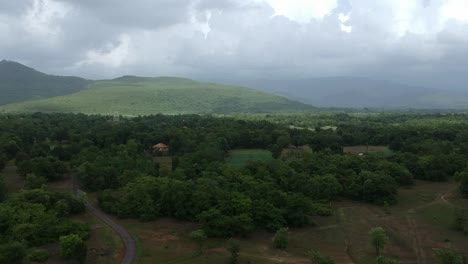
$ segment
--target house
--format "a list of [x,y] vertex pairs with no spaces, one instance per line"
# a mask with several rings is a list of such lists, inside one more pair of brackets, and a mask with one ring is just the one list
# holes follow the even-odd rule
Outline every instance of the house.
[[169,151],[169,146],[163,143],[159,143],[155,145],[154,144],[153,149],[155,152],[166,153]]

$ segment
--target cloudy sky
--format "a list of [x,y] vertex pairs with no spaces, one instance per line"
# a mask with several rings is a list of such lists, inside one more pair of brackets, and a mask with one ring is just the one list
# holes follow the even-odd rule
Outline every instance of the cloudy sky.
[[45,72],[63,75],[76,75],[92,78],[108,78],[126,74],[150,76],[180,76],[203,79],[291,79],[330,76],[358,76],[392,80],[431,86],[462,86],[468,82],[468,0],[181,0],[0,0],[0,58],[21,62]]

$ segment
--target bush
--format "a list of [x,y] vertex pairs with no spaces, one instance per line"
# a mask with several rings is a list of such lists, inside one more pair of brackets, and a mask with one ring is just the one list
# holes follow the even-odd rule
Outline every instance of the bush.
[[288,244],[288,229],[286,228],[280,228],[276,233],[273,240],[275,247],[279,249],[286,249]]
[[41,249],[32,249],[28,255],[28,259],[31,261],[38,262],[45,262],[49,257],[49,253],[47,250]]
[[25,183],[25,187],[28,189],[38,189],[47,184],[47,179],[43,177],[39,176],[37,176],[34,174],[29,174],[26,176]]

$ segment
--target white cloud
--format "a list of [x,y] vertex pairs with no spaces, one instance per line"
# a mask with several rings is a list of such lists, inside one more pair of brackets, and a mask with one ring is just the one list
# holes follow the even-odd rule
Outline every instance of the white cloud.
[[461,21],[468,21],[468,2],[465,0],[446,0],[444,5],[443,5],[441,13],[443,17],[454,19]]
[[115,68],[123,65],[129,59],[130,51],[131,39],[127,34],[123,34],[119,36],[117,43],[109,43],[104,49],[98,50],[89,50],[86,54],[86,58],[75,65],[78,67],[84,66],[92,64],[99,64]]
[[302,23],[308,23],[312,19],[321,19],[325,16],[331,13],[338,5],[337,0],[264,0],[275,10],[275,15],[279,15],[287,17],[292,20]]
[[59,20],[64,18],[69,11],[70,11],[70,7],[64,3],[57,2],[49,0],[34,0],[32,6],[25,15],[23,22],[26,28],[31,34],[46,35],[57,35],[60,31],[60,23],[58,23]]

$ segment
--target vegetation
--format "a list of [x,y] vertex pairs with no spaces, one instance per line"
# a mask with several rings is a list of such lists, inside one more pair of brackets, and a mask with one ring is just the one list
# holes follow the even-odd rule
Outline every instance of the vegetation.
[[80,263],[84,263],[86,256],[87,252],[87,248],[83,241],[79,236],[75,234],[70,234],[72,235],[62,236],[60,238],[60,253],[62,257],[70,258],[78,260]]
[[401,264],[401,262],[396,260],[391,259],[380,256],[376,258],[376,264]]
[[334,264],[335,262],[331,257],[327,256],[324,255],[317,251],[310,251],[309,253],[310,259],[312,264]]
[[384,249],[385,245],[389,239],[385,231],[382,227],[374,227],[370,232],[370,240],[373,247],[375,248],[377,257],[378,256],[380,256],[383,249]]
[[54,76],[45,74],[15,62],[7,61],[0,61],[0,92],[2,95],[0,98],[0,105],[10,103],[36,99],[46,98],[74,93],[84,89],[88,83],[88,81],[84,79],[76,77],[70,77]]
[[286,249],[288,244],[288,229],[286,228],[280,228],[276,233],[273,240],[275,247],[279,249]]
[[204,231],[202,230],[196,230],[190,233],[190,239],[192,240],[198,245],[199,249],[199,254],[202,254],[203,252],[203,247],[204,243],[207,238],[207,237]]
[[463,256],[459,253],[452,249],[448,248],[441,248],[439,249],[434,249],[434,255],[436,256],[437,262],[439,264],[464,264]]
[[[467,158],[466,133],[468,126],[464,115],[450,115],[441,121],[438,115],[421,116],[427,121],[421,125],[413,115],[327,116],[325,120],[333,120],[334,129],[300,129],[281,123],[273,123],[255,119],[243,120],[237,118],[188,115],[172,116],[159,115],[133,118],[98,116],[88,116],[80,114],[47,114],[38,113],[29,115],[0,115],[0,152],[8,164],[5,174],[11,173],[12,165],[16,164],[28,190],[9,195],[0,207],[9,220],[10,211],[17,211],[16,203],[27,204],[25,213],[39,215],[8,227],[7,236],[2,233],[0,247],[13,245],[19,254],[24,251],[22,259],[29,258],[30,252],[44,243],[57,242],[59,237],[75,234],[85,241],[87,235],[86,226],[69,222],[66,217],[82,210],[82,202],[72,196],[48,191],[46,186],[74,174],[84,190],[97,193],[99,206],[107,212],[121,218],[133,218],[145,221],[166,217],[198,223],[201,230],[191,236],[185,233],[180,238],[186,240],[189,253],[194,241],[203,250],[203,236],[194,236],[203,232],[208,237],[248,236],[255,231],[275,232],[287,227],[306,227],[314,225],[314,219],[320,225],[324,218],[313,216],[334,216],[329,218],[330,224],[322,229],[307,228],[326,240],[330,237],[340,237],[333,228],[348,228],[348,223],[367,221],[361,218],[367,213],[383,214],[383,210],[392,211],[392,218],[413,210],[416,217],[444,223],[443,227],[453,228],[452,208],[442,199],[418,208],[422,199],[424,203],[433,201],[439,192],[432,192],[432,197],[407,197],[407,193],[422,183],[417,180],[414,188],[401,188],[415,184],[414,179],[424,179],[453,187],[454,182],[448,180],[458,178],[465,172]],[[271,157],[262,161],[254,157],[246,158],[244,164],[232,166],[230,153],[234,150],[261,150],[271,153],[290,144],[297,146],[309,145],[311,150],[296,158]],[[343,146],[362,146],[367,143],[377,146],[390,146],[390,155],[356,155],[343,153]],[[171,159],[171,165],[162,173],[152,146],[161,142],[167,144],[170,150],[166,157]],[[360,234],[359,241],[366,239],[369,226],[385,224],[376,219],[354,226],[352,237]],[[333,200],[341,198],[361,201],[351,211],[346,208],[332,208]],[[394,228],[389,225],[389,251],[395,248],[393,241],[406,241],[407,237],[395,237]],[[293,245],[307,242],[290,234],[286,241]],[[375,241],[387,241],[387,234],[374,232]],[[296,247],[286,247],[285,252],[292,252],[304,258],[305,248],[298,254]],[[386,244],[381,242],[373,244],[379,255]],[[206,250],[202,257],[191,255],[193,259],[210,258],[211,251]],[[214,243],[224,240],[206,238],[208,247]],[[366,260],[358,258],[362,263],[373,263],[377,260],[373,257]],[[364,203],[383,206],[381,211]],[[351,254],[364,254],[355,249],[351,248]],[[443,216],[434,218],[435,209]],[[1,258],[8,259],[12,257],[5,253]],[[464,217],[457,219],[460,227]],[[391,261],[380,257],[382,263]],[[39,223],[47,223],[48,229]],[[311,244],[312,248],[323,249]],[[368,207],[373,210],[361,210]]]
[[239,241],[234,239],[230,239],[227,248],[231,255],[230,258],[229,263],[231,264],[235,264],[239,263],[240,244],[240,242]]
[[4,111],[23,112],[70,112],[79,113],[136,116],[161,113],[170,114],[209,114],[248,113],[291,112],[305,111],[314,109],[313,107],[281,97],[258,91],[254,89],[199,82],[187,79],[166,77],[156,78],[145,78],[128,76],[107,81],[98,81],[90,84],[89,88],[76,93],[64,96],[9,105],[1,107]]
[[[2,224],[0,227],[0,263],[21,263],[27,256],[27,252],[28,248],[41,246],[58,240],[60,236],[65,236],[74,234],[82,239],[87,239],[89,234],[89,229],[87,225],[77,223],[66,219],[69,215],[83,212],[84,206],[81,202],[69,194],[64,193],[52,192],[42,189],[36,189],[32,190],[24,191],[10,195],[7,200],[0,204],[0,217]],[[38,259],[42,259],[44,254],[35,251],[31,257]]]

